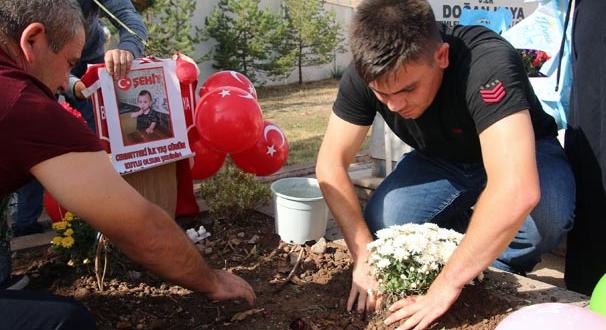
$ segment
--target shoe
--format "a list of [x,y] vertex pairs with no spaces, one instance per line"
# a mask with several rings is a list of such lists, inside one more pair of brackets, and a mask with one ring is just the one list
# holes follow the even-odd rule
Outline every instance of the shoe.
[[34,234],[42,233],[45,231],[44,227],[40,224],[38,223],[34,223],[36,224],[29,225],[23,228],[21,228],[13,226],[12,230],[13,232],[13,237],[17,237],[29,235]]
[[16,276],[12,276],[0,284],[0,290],[20,290],[25,288],[29,283],[29,277],[26,275],[14,275]]

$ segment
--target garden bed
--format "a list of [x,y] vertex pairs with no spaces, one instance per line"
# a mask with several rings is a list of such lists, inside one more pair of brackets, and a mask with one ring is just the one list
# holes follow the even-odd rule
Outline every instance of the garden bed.
[[[180,224],[185,228],[203,225],[213,234],[198,247],[212,267],[228,269],[248,280],[257,294],[257,303],[252,307],[243,302],[212,302],[203,296],[164,281],[148,273],[124,258],[112,255],[110,272],[106,278],[104,291],[99,293],[94,276],[79,274],[53,257],[47,247],[20,251],[15,260],[15,271],[28,273],[31,279],[30,289],[47,290],[57,294],[76,297],[94,313],[99,329],[370,329],[382,329],[382,316],[366,317],[344,310],[351,283],[351,260],[344,245],[328,242],[324,248],[307,245],[303,247],[302,260],[295,274],[288,283],[284,284],[299,254],[299,247],[282,243],[274,233],[273,219],[260,213],[254,213],[245,224],[213,221],[205,215]],[[437,329],[492,329],[504,316],[526,301],[511,299],[516,290],[500,280],[488,276],[483,283],[466,287],[454,307],[431,327]]]

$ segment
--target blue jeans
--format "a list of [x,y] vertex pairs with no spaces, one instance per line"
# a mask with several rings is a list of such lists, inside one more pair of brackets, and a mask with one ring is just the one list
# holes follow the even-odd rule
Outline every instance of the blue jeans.
[[88,310],[80,303],[69,297],[57,296],[42,292],[38,292],[25,290],[0,290],[0,310],[2,314],[2,322],[0,322],[0,330],[31,329],[59,329],[63,330],[74,329],[96,329],[95,320]]
[[37,221],[41,214],[43,205],[43,197],[44,189],[40,183],[35,179],[32,180],[17,190],[17,210],[14,218],[13,231],[25,230],[29,227],[37,225]]
[[[486,173],[482,163],[459,163],[428,157],[415,150],[403,156],[392,173],[386,177],[369,200],[365,210],[365,219],[373,236],[380,229],[398,224],[431,222],[464,233],[469,222],[472,209],[486,185]],[[497,259],[491,266],[504,270],[518,273],[530,271],[540,260],[541,254],[554,248],[572,227],[575,202],[575,182],[563,149],[555,138],[537,140],[536,153],[542,199],[528,217],[507,249]]]

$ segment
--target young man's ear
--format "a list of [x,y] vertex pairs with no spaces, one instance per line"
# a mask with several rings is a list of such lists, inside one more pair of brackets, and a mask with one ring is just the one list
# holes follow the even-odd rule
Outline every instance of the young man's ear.
[[447,43],[441,43],[437,49],[434,54],[434,59],[436,64],[437,63],[440,69],[445,69],[448,67],[449,63],[449,44]]
[[48,49],[49,46],[45,28],[41,23],[32,23],[26,27],[21,35],[19,46],[24,56],[27,63],[30,64],[36,60],[42,60],[35,57],[39,55],[39,49]]

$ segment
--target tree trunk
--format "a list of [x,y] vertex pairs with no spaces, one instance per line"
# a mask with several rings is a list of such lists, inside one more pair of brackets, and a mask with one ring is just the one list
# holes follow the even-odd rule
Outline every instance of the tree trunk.
[[302,65],[303,47],[302,42],[299,42],[298,62],[298,67],[299,81],[299,85],[301,85],[303,84],[302,73]]

